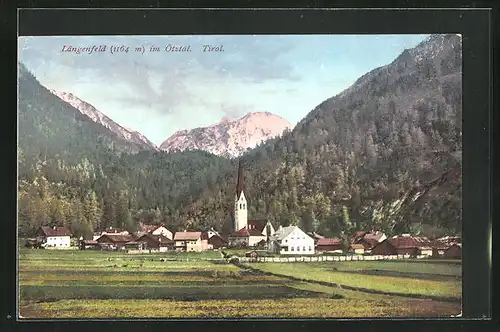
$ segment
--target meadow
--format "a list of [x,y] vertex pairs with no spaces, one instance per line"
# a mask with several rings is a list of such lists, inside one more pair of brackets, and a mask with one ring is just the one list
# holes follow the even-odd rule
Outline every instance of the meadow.
[[[247,267],[227,263],[219,252],[189,253],[166,253],[133,255],[118,252],[63,250],[39,250],[22,248],[19,252],[19,285],[20,315],[24,318],[195,318],[203,317],[224,318],[253,317],[285,318],[296,317],[447,317],[460,313],[461,264],[447,262],[426,263],[402,262],[333,262],[311,263],[252,263]],[[381,291],[377,294],[318,284],[320,280],[345,285],[357,285]],[[404,296],[383,295],[385,290],[401,292]],[[424,297],[433,295],[446,296],[448,300],[435,300]],[[411,298],[415,294],[421,294],[423,298]],[[290,280],[290,276],[305,280]]]
[[247,265],[262,271],[280,275],[293,277],[314,282],[316,281],[389,293],[435,297],[439,297],[460,300],[462,287],[461,282],[461,265],[446,263],[429,264],[424,262],[420,264],[407,262],[381,261],[372,262],[358,261],[350,262],[306,263],[255,263]]

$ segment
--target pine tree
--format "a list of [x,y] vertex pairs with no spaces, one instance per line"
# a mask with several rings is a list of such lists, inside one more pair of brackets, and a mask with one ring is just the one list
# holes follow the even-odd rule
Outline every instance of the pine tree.
[[128,197],[126,196],[126,192],[122,191],[123,192],[120,192],[118,196],[118,200],[116,204],[116,211],[115,222],[114,226],[118,228],[125,228],[126,226],[131,224],[131,217],[129,208],[128,203]]
[[65,225],[66,219],[65,213],[64,204],[61,200],[57,199],[52,199],[50,203],[50,223],[51,225],[55,225],[60,227],[64,225]]
[[93,229],[99,229],[100,227],[101,216],[102,214],[96,194],[93,190],[89,189],[86,194],[84,198],[84,211],[85,217],[91,224]]
[[114,227],[116,224],[116,204],[113,197],[113,196],[108,195],[110,196],[105,196],[103,200],[103,206],[102,210],[100,227],[103,229],[107,227]]
[[18,224],[19,226],[18,231],[20,236],[33,236],[34,233],[39,225],[37,224],[36,217],[36,210],[33,198],[26,194],[19,198],[18,205]]
[[42,200],[38,195],[34,199],[35,220],[36,220],[35,228],[38,228],[39,226],[50,225],[50,219],[49,208],[46,202],[47,201]]

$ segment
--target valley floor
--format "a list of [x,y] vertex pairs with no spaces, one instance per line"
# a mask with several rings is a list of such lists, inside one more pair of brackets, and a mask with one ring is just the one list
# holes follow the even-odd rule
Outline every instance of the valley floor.
[[[333,262],[311,263],[255,263],[240,267],[227,263],[223,260],[206,260],[202,255],[189,255],[189,261],[164,260],[165,254],[139,255],[130,255],[119,253],[84,251],[23,250],[19,258],[19,277],[20,315],[24,318],[196,318],[204,317],[223,318],[253,317],[270,318],[346,317],[448,317],[459,314],[461,310],[461,264],[445,262]],[[320,282],[352,286],[361,286],[379,292],[377,294],[325,285]],[[385,295],[384,292],[401,293],[402,296]],[[446,300],[432,300],[435,296]]]

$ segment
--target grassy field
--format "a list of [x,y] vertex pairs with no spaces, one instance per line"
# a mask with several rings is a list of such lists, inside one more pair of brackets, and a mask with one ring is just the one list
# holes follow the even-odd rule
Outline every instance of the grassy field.
[[[314,281],[319,281],[360,288],[392,293],[411,294],[455,298],[460,301],[461,295],[461,269],[455,264],[440,263],[435,266],[425,263],[419,264],[415,263],[391,262],[381,261],[377,262],[338,262],[316,263],[255,263],[247,265],[262,271]],[[435,280],[436,274],[442,280]],[[412,273],[417,276],[412,277]]]
[[[348,282],[378,289],[396,288],[401,291],[414,292],[411,287],[427,294],[444,294],[459,297],[460,265],[448,266],[444,263],[420,265],[416,263],[390,262],[342,262],[308,263],[254,263],[253,267],[285,275],[306,276],[314,282],[291,281],[285,277],[261,274],[226,263],[218,252],[204,253],[175,253],[177,261],[171,260],[174,255],[168,253],[132,255],[116,252],[37,250],[22,249],[19,253],[19,275],[20,315],[24,318],[113,318],[245,317],[436,317],[455,315],[460,312],[460,302],[447,302],[368,293],[315,284],[316,279]],[[369,276],[366,271],[382,271],[438,275],[449,280],[416,279],[407,275],[399,277]]]

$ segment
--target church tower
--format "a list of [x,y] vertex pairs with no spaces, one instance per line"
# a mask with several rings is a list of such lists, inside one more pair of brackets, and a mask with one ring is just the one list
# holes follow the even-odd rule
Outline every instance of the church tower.
[[235,219],[234,231],[237,231],[247,226],[247,219],[248,215],[247,206],[247,202],[244,193],[243,174],[243,170],[242,166],[241,161],[239,161],[238,168],[238,174],[236,190],[235,205],[235,209],[234,213]]

